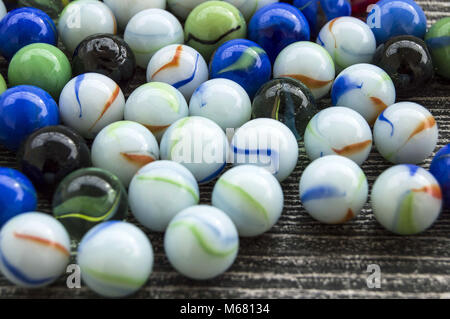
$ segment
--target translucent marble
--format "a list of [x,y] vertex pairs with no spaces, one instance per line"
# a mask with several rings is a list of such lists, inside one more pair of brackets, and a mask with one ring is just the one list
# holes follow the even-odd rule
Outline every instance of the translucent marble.
[[142,68],[146,69],[152,56],[160,49],[168,45],[175,44],[184,44],[184,38],[183,27],[174,15],[167,11],[160,9],[148,9],[140,12],[131,18],[130,22],[126,26],[124,37],[125,42],[130,46],[134,53],[137,61],[137,65]]
[[125,102],[125,98],[118,84],[108,77],[104,75],[96,73],[85,73],[74,78],[68,82],[61,93],[59,102],[60,114],[62,120],[64,124],[72,128],[86,138],[94,138],[97,133],[106,126],[114,122],[122,120],[124,115]]
[[363,116],[372,127],[380,113],[389,106],[395,103],[396,95],[395,87],[391,79],[387,73],[379,67],[369,64],[362,63],[353,65],[343,70],[336,78],[333,84],[331,92],[332,104],[342,106],[348,107],[356,111]]
[[252,106],[252,118],[272,118],[280,121],[288,126],[298,140],[303,139],[304,134],[307,124],[318,111],[314,98],[311,92],[303,83],[292,78],[277,78],[267,82],[261,87],[254,98]]
[[156,81],[170,84],[179,90],[183,94],[187,101],[189,101],[194,91],[199,85],[208,80],[208,68],[206,63],[202,56],[195,50],[189,46],[181,45],[170,45],[161,49],[155,53],[149,63],[147,70],[147,81],[150,82]]
[[328,155],[338,155],[346,157],[354,161],[356,164],[361,165],[368,157],[372,147],[372,133],[370,127],[362,116],[354,110],[344,107],[331,107],[321,111],[313,117],[309,123],[305,132],[305,147],[308,157],[312,160]]
[[442,193],[437,181],[429,172],[422,168],[414,165],[397,165],[386,170],[377,178],[373,186],[371,194],[371,202],[374,214],[379,223],[384,227],[390,231],[402,235],[411,235],[420,233],[426,230],[433,224],[440,214],[442,203]]
[[374,128],[374,140],[378,151],[385,159],[393,163],[406,163],[415,164],[421,162],[431,155],[436,146],[439,134],[437,124],[435,119],[429,111],[419,104],[411,102],[401,102],[392,105],[382,112],[375,123]]
[[238,232],[231,219],[222,211],[214,207],[201,205],[190,207],[179,213],[170,223],[165,234],[164,241],[164,248],[168,259],[172,266],[180,273],[192,279],[200,280],[211,279],[225,272],[233,263],[237,255],[239,244]]
[[90,289],[103,296],[108,297],[124,297],[132,294],[139,290],[147,281],[152,271],[154,259],[153,250],[151,243],[145,234],[138,228],[130,223],[115,221],[110,221],[101,224],[90,230],[83,238],[78,248],[77,259],[77,263],[81,269],[81,275],[84,282]]
[[368,184],[365,174],[355,162],[342,156],[334,155],[330,155],[314,160],[303,172],[299,184],[300,198],[303,205],[309,214],[315,219],[321,222],[329,224],[339,224],[347,222],[359,214],[367,200],[368,194]]
[[[129,189],[129,199],[131,211],[140,224],[153,231],[164,232],[172,219],[177,214],[184,209],[198,204],[200,195],[197,181],[190,171],[180,164],[172,161],[166,161],[162,160],[151,163],[140,169],[132,179]],[[177,200],[168,200],[168,198],[172,198]]]
[[164,134],[160,145],[161,159],[166,160],[171,160],[179,163],[186,167],[195,177],[200,184],[209,182],[217,177],[222,171],[226,164],[228,154],[229,146],[228,140],[223,130],[215,122],[203,117],[193,116],[183,118],[172,124]]
[[166,9],[166,0],[104,0],[103,2],[111,9],[115,16],[117,20],[120,29],[124,29],[132,18],[132,17],[141,12],[147,9],[155,8],[162,9]]
[[184,97],[179,91],[169,84],[160,82],[151,82],[140,86],[131,93],[127,100],[125,107],[124,116],[125,120],[137,122],[143,125],[152,132],[159,142],[167,128],[176,121],[189,115],[188,106]]
[[367,24],[356,18],[352,17],[338,17],[328,22],[321,30],[317,38],[317,43],[321,45],[328,51],[334,62],[337,73],[349,66],[360,63],[371,63],[376,49],[376,41],[372,31]]
[[335,68],[333,60],[327,51],[321,46],[311,42],[304,41],[294,43],[285,48],[278,56],[274,64],[273,73],[274,77],[292,77],[304,83],[311,91],[316,99],[322,98],[329,92],[335,77]]
[[52,204],[52,210],[54,217],[60,221],[66,228],[73,240],[79,241],[90,229],[103,222],[113,220],[124,220],[128,213],[128,204],[126,191],[119,179],[114,175],[106,170],[95,168],[84,168],[75,171],[64,178],[57,188],[54,193]]
[[190,116],[200,116],[208,118],[218,124],[224,131],[227,129],[237,129],[251,119],[251,102],[249,97],[245,90],[240,85],[233,81],[226,79],[215,79],[205,82],[197,88],[190,100],[189,109]]
[[58,24],[58,29],[60,37],[67,50],[73,53],[78,44],[87,37],[99,33],[105,33],[116,34],[117,30],[117,23],[113,12],[103,2],[94,0],[83,0],[81,1],[73,1],[67,5],[61,14]]
[[0,232],[0,270],[7,279],[16,285],[28,288],[37,288],[49,285],[60,277],[66,271],[66,267],[69,262],[70,254],[70,240],[68,235],[62,224],[47,214],[35,212],[29,212],[16,216],[3,226]]
[[231,150],[233,153],[233,161],[234,165],[251,164],[263,167],[273,174],[279,181],[283,181],[292,173],[296,166],[299,153],[297,141],[291,130],[285,124],[273,119],[262,118],[252,120],[238,129],[232,139],[231,146]]
[[277,179],[265,169],[261,167],[250,165],[240,165],[229,170],[220,177],[214,187],[212,195],[212,205],[220,209],[228,215],[236,226],[240,236],[248,237],[260,235],[269,230],[278,220],[282,213],[284,202],[284,198],[282,189]]
[[145,165],[159,159],[159,149],[157,140],[149,130],[141,124],[130,121],[119,121],[106,126],[96,137],[92,145],[91,153],[93,165],[100,168],[105,169],[115,174],[121,181],[126,188],[138,170]]

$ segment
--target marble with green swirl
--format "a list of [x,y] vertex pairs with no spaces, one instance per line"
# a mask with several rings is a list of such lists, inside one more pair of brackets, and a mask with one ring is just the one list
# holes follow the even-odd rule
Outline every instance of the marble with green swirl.
[[450,17],[446,17],[439,20],[430,28],[425,37],[425,41],[431,53],[433,64],[435,69],[438,74],[450,80]]
[[207,62],[215,50],[222,44],[232,39],[245,38],[247,30],[245,19],[238,9],[229,3],[221,1],[207,1],[197,6],[188,16],[185,25],[185,43],[200,52]]
[[114,220],[122,220],[126,217],[128,210],[128,203],[126,191],[119,179],[114,175],[105,170],[97,168],[85,168],[76,171],[68,175],[57,188],[54,195],[52,205],[54,217],[60,221],[66,228],[73,239],[80,240],[82,236],[94,226],[105,221]]
[[277,78],[268,82],[259,89],[253,101],[252,108],[252,118],[271,118],[280,121],[288,126],[294,134],[297,140],[302,140],[306,129],[309,122],[318,111],[314,98],[310,90],[300,81],[290,78]]
[[224,212],[217,208],[210,206],[200,205],[187,208],[180,212],[170,223],[166,231],[164,241],[164,248],[168,259],[172,266],[180,273],[192,279],[196,279],[201,280],[213,278],[223,273],[232,265],[237,255],[239,244],[238,232],[232,221]]
[[266,52],[255,42],[245,39],[235,39],[227,42],[222,45],[216,50],[211,59],[210,66],[210,75],[212,79],[217,78],[225,78],[233,81],[241,85],[252,99],[260,87],[265,83],[271,79],[272,73],[272,69],[270,60]]

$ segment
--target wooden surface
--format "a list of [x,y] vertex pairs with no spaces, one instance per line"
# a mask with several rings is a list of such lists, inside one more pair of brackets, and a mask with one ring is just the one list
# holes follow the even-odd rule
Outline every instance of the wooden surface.
[[[368,204],[356,219],[344,225],[334,226],[323,225],[311,219],[301,206],[298,194],[298,182],[303,170],[309,162],[302,148],[298,166],[292,176],[283,183],[285,198],[285,208],[280,220],[272,230],[260,237],[241,240],[240,251],[235,263],[225,274],[213,280],[196,282],[186,279],[173,270],[165,257],[162,244],[162,234],[149,233],[155,254],[154,270],[147,284],[132,298],[450,298],[450,213],[446,210],[431,229],[417,236],[400,237],[385,231],[376,221]],[[450,82],[438,77],[430,86],[412,96],[399,96],[397,101],[412,101],[428,107],[437,120],[440,130],[439,148],[450,142]],[[89,298],[98,296],[84,286],[80,289],[67,289],[64,277],[46,289],[30,290],[15,287],[0,275],[0,298]],[[422,0],[417,2],[426,10],[429,26],[438,19],[450,15],[450,0]],[[374,150],[363,166],[371,187],[377,176],[391,165],[384,160]],[[381,267],[382,277],[380,289],[368,289],[366,282],[368,264],[377,264]],[[0,148],[0,165],[17,168],[15,154]],[[201,187],[201,203],[209,203],[213,184]],[[127,95],[137,86],[146,80],[142,70],[126,91]],[[38,206],[41,211],[50,212],[49,201],[41,198]],[[0,59],[0,69],[6,77],[6,62]],[[320,105],[325,108],[330,103],[330,99],[321,101]],[[428,168],[431,158],[420,165]]]

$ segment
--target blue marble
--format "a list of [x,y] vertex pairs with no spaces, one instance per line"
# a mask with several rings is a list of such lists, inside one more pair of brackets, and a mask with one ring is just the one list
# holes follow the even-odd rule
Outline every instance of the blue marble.
[[25,175],[14,169],[4,167],[0,167],[0,228],[9,220],[19,214],[36,210],[37,204],[37,194],[35,189],[29,179]]
[[[293,5],[299,9],[300,9],[306,18],[309,24],[311,32],[311,35],[317,35],[323,25],[328,21],[338,17],[351,15],[351,5],[349,0],[318,0],[320,1],[312,0],[294,0]],[[319,8],[321,8],[324,15],[324,17],[319,17]]]
[[13,57],[15,53],[25,46],[34,43],[47,43],[53,45],[57,45],[58,39],[58,35],[56,27],[51,18],[43,11],[33,8],[21,8],[9,12],[0,22],[0,54],[9,60]]
[[271,63],[267,54],[258,44],[252,41],[244,39],[236,39],[227,42],[218,48],[212,57],[209,67],[211,79],[218,78],[225,78],[233,81],[239,84],[244,88],[251,99],[253,98],[260,87],[265,83],[271,79],[272,69]]
[[438,181],[441,187],[445,208],[450,208],[450,144],[448,144],[438,151],[433,159],[430,167],[430,171],[432,174]]
[[310,28],[307,20],[301,11],[294,6],[284,3],[277,3],[265,6],[256,12],[250,21],[248,28],[248,38],[257,43],[266,51],[272,63],[273,63],[280,52],[288,45],[298,41],[306,41],[310,40]]
[[0,97],[0,143],[11,150],[17,150],[25,139],[33,132],[43,127],[59,124],[59,112],[57,104],[49,94],[40,88],[26,85],[22,85],[11,88],[4,92]]
[[421,7],[412,0],[380,0],[367,17],[367,23],[372,30],[374,34],[378,44],[382,44],[394,36],[405,35],[411,35],[423,39],[426,32],[427,20],[424,12]]

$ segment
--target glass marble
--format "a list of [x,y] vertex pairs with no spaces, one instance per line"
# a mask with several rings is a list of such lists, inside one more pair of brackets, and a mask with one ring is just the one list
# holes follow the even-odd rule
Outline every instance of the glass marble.
[[229,147],[228,139],[221,127],[211,120],[203,117],[193,116],[180,119],[171,125],[164,134],[161,141],[160,148],[161,159],[166,160],[171,160],[179,163],[186,167],[195,177],[199,184],[203,184],[215,179],[222,171],[225,167],[227,159]]
[[17,215],[28,212],[33,211],[37,208],[37,193],[30,180],[24,175],[15,169],[4,167],[0,167],[0,230],[6,222]]
[[251,99],[253,98],[259,88],[265,83],[270,80],[272,73],[272,66],[267,54],[259,45],[252,41],[245,39],[235,39],[227,42],[220,46],[213,55],[209,67],[211,78],[225,78],[233,81],[241,85],[246,91]]
[[[198,204],[200,195],[197,181],[190,171],[180,164],[172,161],[166,161],[162,160],[151,163],[140,169],[132,179],[129,189],[129,198],[130,208],[134,216],[140,224],[153,231],[164,232],[172,219],[180,212],[184,209]],[[177,200],[168,200],[170,197]]]
[[97,133],[106,126],[114,122],[122,120],[124,115],[125,102],[125,98],[118,84],[108,77],[104,75],[96,73],[85,73],[74,78],[68,82],[61,93],[59,103],[61,119],[65,125],[70,127],[86,138],[94,138]]
[[304,135],[306,153],[311,160],[328,155],[338,155],[346,157],[354,161],[356,164],[361,165],[368,157],[372,147],[372,132],[368,124],[360,114],[350,108],[344,107],[331,107],[321,111],[312,118],[307,127]]
[[56,190],[53,197],[52,208],[54,217],[61,221],[68,231],[71,237],[76,240],[80,240],[90,229],[98,224],[111,220],[122,220],[127,216],[128,208],[127,194],[120,180],[114,175],[107,171],[96,168],[84,168],[76,171],[65,177]]
[[56,19],[57,19],[64,8],[66,6],[69,4],[70,0],[18,0],[18,5],[22,7],[33,7],[41,10],[48,14],[51,18]]
[[419,104],[411,102],[401,102],[392,105],[382,112],[375,123],[374,128],[374,140],[378,151],[385,159],[393,163],[406,163],[415,164],[421,162],[431,155],[436,146],[439,134],[437,124],[435,119],[429,111]]
[[78,46],[75,50],[72,60],[72,64],[74,75],[78,75],[91,72],[103,74],[109,77],[117,83],[121,85],[126,85],[133,77],[135,73],[136,59],[133,52],[126,42],[120,37],[110,34],[97,34],[85,38]]
[[2,75],[0,73],[0,95],[7,90],[7,85]]
[[297,141],[291,130],[285,124],[273,119],[260,118],[249,121],[237,130],[231,141],[231,149],[233,153],[233,161],[234,165],[251,164],[263,167],[274,175],[280,182],[286,179],[292,173],[296,166],[299,153]]
[[0,20],[7,14],[7,10],[3,2],[3,1],[0,0]]
[[266,51],[272,63],[273,63],[278,55],[284,48],[293,43],[299,41],[308,41],[310,38],[310,28],[306,19],[302,12],[290,4],[283,3],[276,3],[264,7],[257,11],[249,22],[248,33],[248,38],[257,43]]
[[275,62],[273,72],[274,78],[283,77],[290,77],[298,80],[302,82],[310,89],[315,99],[319,99],[327,95],[331,87],[335,77],[335,68],[333,60],[328,52],[321,46],[315,43],[305,41],[294,43],[285,48],[278,56]]
[[341,224],[349,221],[359,214],[367,200],[368,194],[368,183],[365,174],[355,162],[345,157],[336,155],[329,155],[318,159],[309,164],[303,172],[299,184],[300,199],[303,205],[311,217],[323,223],[330,224]]
[[280,121],[288,126],[298,140],[302,139],[306,128],[307,124],[318,111],[314,98],[310,90],[301,82],[291,78],[278,78],[270,81],[263,85],[255,96],[252,106],[252,118],[272,118]]
[[235,226],[230,218],[222,211],[214,207],[203,205],[187,208],[178,214],[170,223],[165,234],[164,241],[164,248],[168,259],[172,266],[179,272],[189,278],[199,280],[204,280],[213,278],[225,272],[233,263],[237,255],[239,247],[239,242],[238,233]]
[[317,38],[317,43],[321,45],[328,51],[334,62],[337,73],[343,69],[354,64],[361,63],[367,63],[371,62],[376,50],[376,41],[372,31],[367,24],[356,18],[352,17],[338,17],[327,23],[321,30]]
[[450,80],[450,17],[446,17],[439,20],[432,26],[426,34],[425,39],[427,45],[431,53],[432,58],[436,73]]
[[129,23],[127,24],[124,35],[124,39],[129,45],[135,54],[138,66],[142,68],[146,69],[152,56],[160,49],[168,45],[175,44],[184,44],[184,35],[182,26],[175,16],[167,11],[160,9],[147,9],[133,16]]
[[189,101],[194,91],[199,85],[208,80],[208,67],[204,59],[199,52],[188,46],[184,45],[170,45],[161,49],[154,54],[149,63],[147,70],[147,81],[152,82],[154,81],[167,83],[173,86],[183,94],[187,101]]
[[380,0],[372,9],[367,18],[367,24],[372,29],[378,44],[384,43],[392,37],[403,35],[411,35],[423,39],[426,31],[427,21],[425,14],[420,6],[414,0]]
[[203,3],[212,0],[167,0],[167,5],[171,12],[181,19],[184,20],[188,17],[189,13],[197,6]]
[[396,95],[396,91],[393,82],[387,73],[379,67],[369,64],[362,63],[353,65],[345,69],[336,77],[331,90],[332,105],[337,106],[343,106],[348,107],[356,111],[363,116],[372,127],[380,113],[389,106],[395,103]]
[[378,47],[374,56],[373,63],[385,70],[394,82],[397,92],[402,93],[415,92],[426,87],[428,83],[432,80],[434,73],[432,59],[430,54],[424,41],[416,37],[410,36],[400,36],[392,38],[384,44]]
[[390,231],[400,235],[412,235],[420,233],[426,230],[433,224],[440,214],[442,203],[442,195],[441,190],[437,181],[429,172],[422,168],[414,165],[397,165],[386,170],[377,178],[373,186],[371,194],[371,202],[374,214],[379,223],[385,228]]
[[130,121],[118,121],[107,126],[98,134],[94,140],[91,151],[92,161],[94,166],[108,170],[118,176],[118,177],[127,188],[132,178],[139,169],[145,165],[159,159],[159,151],[158,142],[150,131],[142,125],[138,123]]
[[13,57],[15,53],[25,46],[34,43],[45,43],[53,45],[56,45],[58,40],[58,34],[55,25],[49,16],[42,11],[34,8],[21,8],[9,12],[0,22],[0,54],[9,60]]
[[243,15],[247,22],[248,21],[249,21],[256,11],[267,5],[280,2],[278,1],[280,0],[223,0],[235,6]]
[[53,45],[42,43],[35,43],[24,47],[15,54],[9,65],[8,72],[8,81],[11,86],[24,85],[33,85],[41,88],[50,94],[57,101],[62,90],[72,76],[71,64],[65,54],[59,49]]
[[70,239],[62,224],[47,214],[36,212],[28,212],[17,216],[10,220],[0,231],[0,270],[7,279],[16,285],[28,288],[36,288],[46,286],[58,279],[66,270],[70,257]]
[[244,18],[237,8],[227,2],[219,1],[208,1],[197,6],[189,15],[186,20],[184,29],[185,33],[185,43],[195,49],[208,61],[215,50],[222,44],[229,40],[242,38],[246,38],[247,26]]
[[450,144],[448,144],[442,148],[437,152],[432,161],[430,167],[430,171],[439,183],[443,194],[444,203],[447,208],[450,207]]
[[91,166],[90,152],[89,148],[83,138],[70,128],[61,125],[59,126],[50,126],[40,129],[29,136],[19,151],[18,155],[21,171],[29,177],[40,191],[53,191],[62,179],[70,173],[78,169]]
[[73,1],[66,6],[59,19],[58,26],[59,35],[64,45],[69,52],[73,53],[79,43],[89,36],[99,33],[105,33],[116,34],[117,30],[117,23],[113,13],[103,2],[94,0],[76,0],[78,1]]
[[153,250],[151,243],[145,234],[138,228],[130,223],[115,221],[108,221],[97,226],[87,233],[83,238],[78,248],[77,259],[77,263],[81,269],[81,276],[85,284],[91,289],[102,296],[109,297],[124,297],[132,294],[139,290],[147,281],[152,271],[154,259]]
[[103,2],[111,9],[117,20],[120,29],[124,30],[127,25],[132,18],[137,14],[147,9],[155,8],[162,9],[166,9],[166,0],[104,0]]
[[246,237],[257,236],[266,232],[272,228],[280,217],[283,209],[284,201],[284,197],[282,189],[277,179],[265,169],[261,167],[250,165],[240,165],[229,170],[220,177],[214,187],[212,195],[212,205],[220,209],[228,215],[235,225],[240,236]]
[[301,10],[308,22],[311,30],[311,35],[315,37],[319,31],[322,26],[328,21],[338,17],[345,16],[349,16],[352,12],[349,0],[321,0],[317,1],[305,0],[294,0],[293,3],[294,6]]
[[181,92],[169,84],[161,82],[150,82],[139,87],[131,93],[126,102],[124,116],[126,120],[137,122],[143,125],[150,130],[159,142],[167,128],[176,121],[184,117],[187,117],[189,113],[187,102]]
[[51,96],[43,90],[33,86],[21,85],[9,89],[0,95],[0,144],[11,150],[17,150],[25,139],[33,132],[43,127],[59,124],[58,106]]
[[215,79],[205,82],[196,89],[190,101],[189,108],[189,114],[192,116],[201,116],[209,119],[215,122],[225,131],[228,129],[236,129],[250,120],[251,114],[251,101],[245,90],[237,83],[227,79]]

